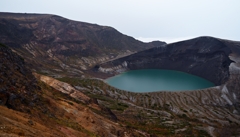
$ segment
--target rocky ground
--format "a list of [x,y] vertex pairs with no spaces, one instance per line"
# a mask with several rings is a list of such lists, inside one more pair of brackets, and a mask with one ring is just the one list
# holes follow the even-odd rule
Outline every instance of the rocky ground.
[[33,97],[35,93],[36,91],[37,93],[37,81],[32,74],[30,70],[26,68],[25,64],[24,59],[20,57],[15,53],[13,53],[10,49],[5,46],[1,44],[0,47],[0,71],[1,69],[0,76],[0,93],[1,99],[0,104],[8,106],[10,108],[11,108],[19,110],[25,109],[18,106],[19,101],[20,102],[24,102],[26,104],[30,104],[34,105],[34,103],[37,99],[37,97]]

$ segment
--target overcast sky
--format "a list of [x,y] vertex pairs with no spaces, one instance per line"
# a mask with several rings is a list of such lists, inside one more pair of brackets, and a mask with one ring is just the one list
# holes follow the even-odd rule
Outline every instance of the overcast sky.
[[211,36],[233,40],[240,41],[240,0],[0,0],[0,12],[7,12],[30,13],[46,13],[59,15],[69,19],[86,22],[99,24],[100,25],[112,26],[122,33],[144,41],[157,40],[161,40],[169,42],[201,36]]

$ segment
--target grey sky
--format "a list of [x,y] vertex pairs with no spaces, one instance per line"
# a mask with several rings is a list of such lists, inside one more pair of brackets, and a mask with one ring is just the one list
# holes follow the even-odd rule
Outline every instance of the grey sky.
[[155,39],[162,40],[169,42],[182,39],[200,36],[211,36],[240,41],[240,0],[37,0],[0,0],[0,11],[3,12],[37,13],[44,13],[55,14],[74,20],[98,24],[101,25],[111,26],[125,34],[146,41]]

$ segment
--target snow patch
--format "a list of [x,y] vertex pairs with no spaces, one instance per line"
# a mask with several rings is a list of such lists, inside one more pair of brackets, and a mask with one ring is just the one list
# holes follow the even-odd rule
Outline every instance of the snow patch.
[[221,97],[226,100],[229,105],[232,105],[233,104],[225,94],[224,93]]
[[224,85],[221,91],[222,91],[222,93],[228,94],[229,93],[227,88],[226,85]]
[[234,100],[237,100],[237,98],[234,92],[233,95]]
[[238,111],[237,110],[233,110],[233,114],[238,114]]
[[125,60],[122,64],[123,67],[127,67],[127,62]]
[[238,67],[236,63],[231,63],[229,67],[230,72],[234,72],[232,73],[236,72],[239,72],[240,71],[240,67]]

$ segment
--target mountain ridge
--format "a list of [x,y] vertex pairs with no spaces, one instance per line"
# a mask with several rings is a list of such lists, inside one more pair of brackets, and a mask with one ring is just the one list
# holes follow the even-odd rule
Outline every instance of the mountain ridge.
[[164,42],[144,43],[137,40],[132,37],[130,37],[119,32],[115,29],[111,27],[103,26],[70,20],[59,16],[48,14],[50,15],[40,14],[27,14],[5,13],[0,13],[0,39],[2,43],[7,45],[20,55],[25,57],[26,61],[35,69],[39,72],[46,73],[50,73],[51,76],[60,72],[81,76],[80,72],[90,68],[97,64],[110,60],[124,56],[159,45],[165,44]]
[[[224,84],[222,83],[226,82],[229,76],[229,65],[233,62],[228,56],[233,53],[240,54],[240,51],[234,50],[233,49],[239,46],[229,46],[225,44],[225,40],[221,40],[213,37],[202,36],[204,37],[199,37],[188,40],[178,42],[151,48],[134,54],[105,63],[101,64],[98,69],[101,72],[110,73],[114,75],[125,71],[137,69],[168,69],[177,70],[193,74],[204,78],[209,80],[217,85]],[[209,67],[213,65],[215,67]]]

